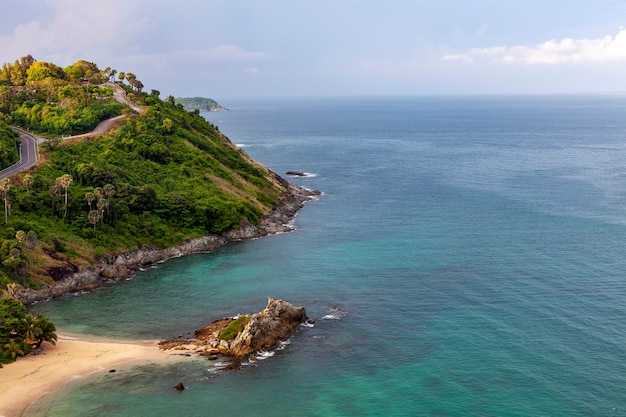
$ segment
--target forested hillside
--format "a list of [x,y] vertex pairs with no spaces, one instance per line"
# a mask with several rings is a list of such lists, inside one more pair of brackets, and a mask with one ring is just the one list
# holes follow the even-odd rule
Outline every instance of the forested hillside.
[[[5,64],[0,73],[0,119],[9,124],[22,126],[52,138],[40,147],[41,161],[34,169],[0,181],[1,216],[0,241],[0,289],[12,283],[36,288],[96,262],[115,254],[144,247],[166,247],[185,240],[238,227],[243,220],[256,224],[283,197],[285,190],[273,173],[251,159],[196,112],[187,111],[171,97],[163,101],[156,90],[146,93],[135,75],[110,69],[100,70],[95,64],[82,61],[63,69],[51,63],[42,63],[26,56],[12,64]],[[61,136],[88,131],[100,121],[123,112],[127,114],[114,129],[102,136],[86,139],[59,140]],[[143,110],[138,114],[112,100],[112,90],[103,83],[114,79]],[[0,125],[0,136],[6,130]]]
[[209,98],[196,97],[180,98],[180,97],[175,99],[177,104],[182,104],[185,109],[191,111],[195,110],[206,111],[225,111],[229,110],[222,106],[214,100]]

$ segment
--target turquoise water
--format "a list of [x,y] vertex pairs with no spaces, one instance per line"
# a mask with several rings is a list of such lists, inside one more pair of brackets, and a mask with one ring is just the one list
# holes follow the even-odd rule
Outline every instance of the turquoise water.
[[[175,259],[137,274],[135,278],[86,295],[71,296],[33,307],[51,317],[62,331],[128,339],[164,339],[186,334],[219,317],[261,310],[269,296],[305,306],[316,327],[302,329],[275,355],[233,373],[216,373],[214,363],[200,360],[182,364],[143,367],[82,381],[30,408],[26,416],[198,416],[215,415],[276,416],[612,416],[626,411],[626,298],[626,97],[570,97],[466,97],[244,101],[227,104],[231,111],[204,115],[252,156],[280,174],[292,169],[313,174],[292,181],[325,192],[318,201],[308,203],[296,218],[296,232],[230,245],[212,253]],[[182,380],[188,389],[179,394],[170,388]]]

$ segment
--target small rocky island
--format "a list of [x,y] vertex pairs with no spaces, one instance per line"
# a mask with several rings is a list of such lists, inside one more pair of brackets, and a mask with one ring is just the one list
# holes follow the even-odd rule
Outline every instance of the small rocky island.
[[230,370],[237,367],[242,363],[254,357],[256,353],[273,349],[297,330],[304,323],[308,320],[304,307],[295,307],[286,301],[269,298],[267,306],[260,312],[250,315],[242,315],[235,318],[223,318],[215,321],[195,332],[196,339],[180,340],[169,340],[160,342],[159,347],[163,350],[178,351],[184,354],[195,353],[215,360],[219,354],[231,358]]

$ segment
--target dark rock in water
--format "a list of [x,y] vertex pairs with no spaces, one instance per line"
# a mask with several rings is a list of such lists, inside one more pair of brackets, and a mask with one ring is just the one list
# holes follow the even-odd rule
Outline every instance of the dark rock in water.
[[303,172],[295,171],[288,171],[287,170],[286,175],[290,176],[294,176],[303,177],[307,175]]
[[117,371],[115,369],[111,369],[110,371],[109,369],[109,373],[114,373]]
[[173,388],[178,391],[183,391],[185,388],[182,382],[180,382]]

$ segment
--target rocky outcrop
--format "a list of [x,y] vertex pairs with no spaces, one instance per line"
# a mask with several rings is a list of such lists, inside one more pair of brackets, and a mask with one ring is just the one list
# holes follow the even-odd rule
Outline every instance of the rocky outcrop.
[[210,358],[215,355],[220,354],[232,358],[235,365],[240,363],[258,352],[270,350],[286,339],[304,323],[308,320],[304,307],[295,307],[286,301],[269,298],[267,306],[260,312],[253,314],[239,333],[230,340],[225,340],[219,335],[236,319],[230,318],[224,318],[213,322],[196,332],[196,340],[186,340],[164,341],[159,344],[161,349],[166,350],[193,352]]
[[269,298],[267,307],[262,311],[251,316],[250,320],[245,327],[236,337],[219,351],[225,355],[236,357],[247,356],[261,350],[269,350],[275,347],[280,341],[284,340],[296,330],[301,324],[305,322],[308,318],[303,307],[295,307],[289,303],[282,300],[274,300]]
[[245,221],[237,228],[225,232],[219,235],[210,235],[203,237],[189,240],[179,245],[165,249],[159,249],[148,247],[132,252],[125,253],[109,258],[94,266],[80,271],[68,270],[68,275],[61,277],[52,284],[46,285],[41,290],[23,289],[15,294],[24,304],[28,304],[60,296],[69,293],[92,290],[99,287],[107,280],[120,280],[130,278],[135,271],[162,261],[195,253],[211,252],[220,247],[230,242],[262,237],[272,234],[287,232],[293,230],[288,224],[305,203],[320,195],[320,191],[311,191],[290,183],[276,175],[276,178],[288,189],[284,197],[270,213],[256,226]]

